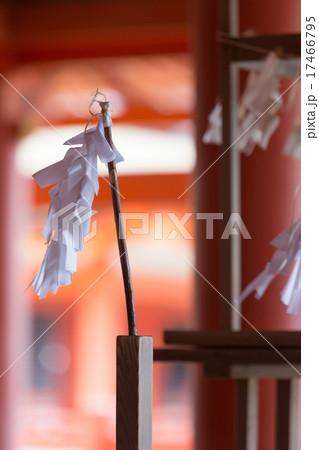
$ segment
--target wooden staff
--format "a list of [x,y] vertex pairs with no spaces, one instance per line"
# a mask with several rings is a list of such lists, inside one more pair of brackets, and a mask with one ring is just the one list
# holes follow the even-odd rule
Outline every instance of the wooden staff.
[[[108,162],[109,177],[111,188],[112,203],[116,227],[117,239],[120,257],[123,280],[124,284],[126,305],[128,324],[129,336],[138,336],[136,322],[134,300],[133,291],[130,268],[128,255],[125,236],[122,215],[119,189],[117,171],[115,161]],[[111,127],[105,127],[104,130],[105,137],[114,152],[114,144],[112,140]],[[102,113],[106,112],[106,110],[102,109]]]

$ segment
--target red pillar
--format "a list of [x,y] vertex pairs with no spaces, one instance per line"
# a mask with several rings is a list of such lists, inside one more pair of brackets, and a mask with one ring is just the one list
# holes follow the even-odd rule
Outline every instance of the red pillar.
[[[2,375],[12,362],[14,337],[13,333],[14,311],[13,274],[13,250],[12,252],[14,237],[12,232],[13,224],[12,218],[13,206],[11,200],[11,191],[13,184],[14,149],[13,144],[15,140],[15,131],[12,127],[2,125],[0,128],[0,140],[1,144],[0,153],[0,221],[0,375]],[[9,450],[13,449],[13,406],[14,382],[14,372],[11,369],[0,378],[0,450]]]
[[[300,180],[300,162],[282,154],[285,141],[297,118],[300,113],[300,105],[298,98],[293,109],[284,111],[281,115],[281,121],[280,125],[270,142],[269,148],[264,152],[257,148],[251,157],[242,156],[242,217],[252,237],[251,241],[244,241],[242,247],[242,282],[243,288],[263,270],[266,264],[271,258],[275,249],[268,244],[273,238],[290,225],[291,208],[295,190]],[[240,4],[241,18],[241,32],[252,27],[257,33],[264,34],[296,33],[300,31],[300,0],[287,3],[285,0],[272,0],[268,2],[260,2],[257,9],[251,0],[242,0]],[[280,330],[300,329],[300,315],[294,316],[286,313],[286,307],[280,302],[280,293],[288,278],[280,275],[270,286],[261,300],[257,301],[252,294],[243,304],[242,313],[257,328],[261,330],[282,329]],[[275,383],[270,380],[263,380],[260,387],[259,430],[259,450],[273,450],[275,435]],[[293,80],[281,80],[282,91],[286,89]],[[295,220],[299,219],[300,211],[298,195],[295,213]],[[289,94],[282,99],[286,104]],[[243,322],[243,328],[249,328],[247,324]]]
[[[193,4],[194,42],[194,50],[196,70],[196,88],[197,100],[195,116],[196,127],[197,165],[195,173],[195,179],[215,161],[220,154],[220,147],[202,144],[202,137],[207,127],[207,117],[215,103],[219,92],[219,56],[216,38],[218,14],[218,2],[209,0],[195,0]],[[197,450],[232,450],[234,439],[234,382],[230,380],[212,379],[204,378],[200,370],[197,378],[196,401],[196,427],[195,446]],[[214,239],[208,241],[205,236],[205,221],[196,220],[196,267],[217,289],[221,291],[221,269],[220,264],[221,258],[220,233],[218,222],[214,225]],[[221,305],[224,300],[200,277],[196,275],[196,310],[198,329],[215,329],[221,327]],[[195,212],[214,213],[222,212],[220,200],[221,196],[220,187],[220,164],[217,164],[194,185],[195,203]]]

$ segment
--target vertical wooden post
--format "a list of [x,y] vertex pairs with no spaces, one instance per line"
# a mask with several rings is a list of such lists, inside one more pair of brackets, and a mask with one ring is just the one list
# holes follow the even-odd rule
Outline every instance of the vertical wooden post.
[[117,336],[117,371],[116,414],[116,450],[152,450],[152,383],[153,361],[153,340],[151,336]]
[[247,446],[247,450],[258,450],[258,433],[259,411],[259,380],[256,378],[249,378],[247,382]]
[[[221,199],[222,211],[224,215],[223,228],[225,229],[226,225],[231,213],[231,194],[230,190],[231,178],[231,163],[230,150],[226,151],[231,144],[231,93],[232,87],[231,82],[230,71],[231,55],[232,49],[228,44],[220,43],[220,84],[222,104],[222,137],[221,154],[223,154],[220,161],[222,174],[221,183]],[[223,239],[221,243],[222,249],[221,255],[222,279],[222,294],[229,300],[231,300],[231,246],[230,239]],[[219,26],[220,32],[229,33],[229,0],[219,0]],[[231,310],[229,305],[223,301],[221,308],[222,317],[221,318],[222,328],[227,329],[231,329]]]
[[249,378],[236,380],[236,416],[235,420],[236,426],[236,444],[235,446],[236,450],[256,450],[258,447],[258,429],[259,407],[259,380],[256,378]]
[[276,450],[289,450],[289,442],[290,420],[290,401],[291,391],[290,393],[291,381],[289,380],[277,380],[277,413],[276,424],[277,428],[276,433]]
[[236,435],[236,439],[235,450],[247,450],[246,444],[247,442],[247,407],[248,387],[246,379],[240,379],[236,381],[236,404],[235,415]]
[[[229,45],[220,43],[220,86],[223,111],[222,112],[222,137],[221,156],[222,178],[221,184],[222,190],[222,198],[221,202],[225,220],[228,220],[232,212],[240,213],[240,156],[236,148],[229,148],[236,139],[237,129],[238,75],[236,67],[232,67],[232,49]],[[258,412],[258,400],[255,392],[258,387],[256,380],[248,379],[242,380],[236,380],[236,415],[235,419],[236,429],[236,450],[247,449],[255,449],[258,436],[257,422],[254,418],[253,412]],[[231,236],[231,239],[223,240],[221,257],[222,271],[222,293],[232,304],[241,291],[241,236]],[[238,5],[236,0],[219,0],[219,32],[234,35],[238,34]],[[223,302],[221,321],[223,328],[230,329],[237,332],[241,327],[241,322],[239,314],[230,308],[227,304]],[[240,306],[236,304],[236,308],[240,313]]]
[[294,378],[290,380],[290,404],[289,427],[289,450],[299,450],[299,434],[300,430],[298,424],[299,424],[300,402],[300,378]]

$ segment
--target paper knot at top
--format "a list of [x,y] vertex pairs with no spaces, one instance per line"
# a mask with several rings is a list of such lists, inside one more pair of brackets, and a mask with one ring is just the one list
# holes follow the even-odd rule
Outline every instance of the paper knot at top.
[[111,102],[109,101],[100,101],[98,102],[101,108],[103,114],[103,112],[108,112],[109,108],[110,108]]

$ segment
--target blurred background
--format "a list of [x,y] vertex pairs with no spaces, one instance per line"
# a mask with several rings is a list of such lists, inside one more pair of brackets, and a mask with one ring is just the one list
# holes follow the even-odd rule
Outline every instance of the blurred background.
[[[180,218],[187,212],[220,212],[218,201],[220,174],[218,165],[180,199],[180,195],[216,156],[200,142],[207,125],[207,117],[219,94],[218,45],[215,38],[217,27],[217,0],[165,0],[69,1],[3,1],[0,7],[0,36],[1,60],[0,99],[1,178],[0,203],[1,216],[0,235],[0,338],[1,450],[86,450],[115,449],[115,336],[127,333],[124,294],[119,263],[112,265],[118,254],[109,185],[101,178],[99,195],[92,204],[95,211],[93,235],[80,255],[73,283],[40,301],[31,288],[24,292],[38,270],[46,249],[41,233],[47,216],[49,202],[48,189],[40,189],[31,176],[34,172],[62,158],[66,149],[62,142],[82,131],[88,119],[88,107],[93,92],[98,88],[112,101],[113,140],[126,161],[118,166],[123,212],[150,213],[150,232],[146,235],[128,234],[128,247],[131,265],[139,334],[153,335],[155,346],[162,346],[164,329],[219,328],[216,312],[219,302],[179,255],[179,250],[191,261],[206,265],[208,274],[220,276],[216,261],[220,252],[219,241],[204,243],[202,238],[184,239],[179,232],[175,239],[166,239],[173,227],[167,212],[174,212]],[[297,120],[299,106],[298,99],[287,113],[267,152],[256,150],[251,159],[243,157],[243,219],[254,240],[243,249],[243,279],[245,285],[262,269],[273,252],[267,243],[289,225],[292,197],[299,178],[300,163],[282,154],[283,143]],[[198,410],[205,411],[214,397],[197,369],[188,365],[155,363],[154,371],[153,449],[190,450],[194,447],[195,427],[208,435],[211,423],[198,424]],[[244,0],[240,2],[241,31],[250,30],[259,34],[299,32],[299,1],[265,1],[260,3]],[[288,316],[278,298],[283,282],[279,279],[262,302],[247,300],[246,313],[261,329],[298,329],[300,316]],[[156,239],[154,233],[155,213],[163,213],[164,240]],[[265,436],[274,434],[273,425],[261,418]],[[211,52],[213,62],[209,62],[207,74],[203,76],[203,59]],[[187,223],[187,229],[195,238],[194,214]],[[263,396],[274,395],[271,385]],[[139,221],[130,223],[132,228],[141,226]],[[95,281],[110,265],[109,272]],[[218,428],[226,434],[227,424]],[[262,443],[260,448],[272,448]]]

